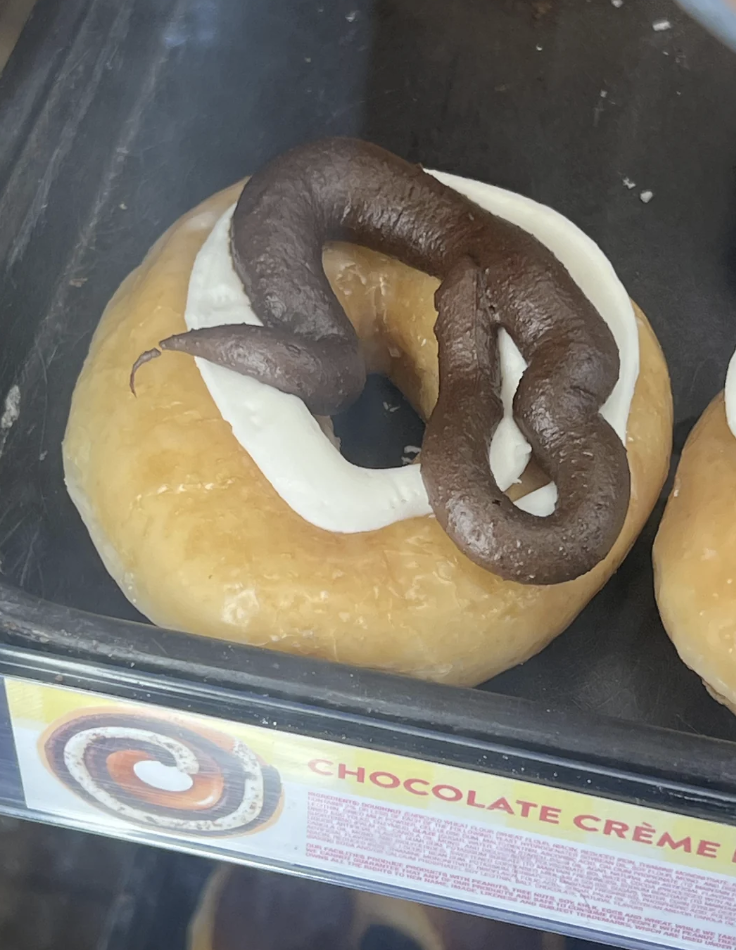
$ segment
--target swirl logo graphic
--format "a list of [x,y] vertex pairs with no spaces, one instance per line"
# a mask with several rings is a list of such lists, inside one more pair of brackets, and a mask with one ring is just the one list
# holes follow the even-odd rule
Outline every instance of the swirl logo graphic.
[[142,714],[101,711],[85,713],[54,727],[41,742],[48,768],[67,788],[102,811],[148,828],[205,836],[237,835],[259,830],[277,813],[283,796],[279,773],[256,755],[240,740],[212,730],[200,731],[175,721]]

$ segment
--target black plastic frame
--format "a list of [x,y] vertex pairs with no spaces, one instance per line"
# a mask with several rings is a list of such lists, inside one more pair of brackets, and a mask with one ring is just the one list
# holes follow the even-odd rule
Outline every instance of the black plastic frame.
[[[3,585],[0,616],[5,643],[0,649],[0,674],[43,681],[245,723],[257,724],[325,739],[580,791],[736,825],[736,761],[731,743],[597,717],[543,709],[534,703],[478,691],[448,687],[216,641],[134,623],[98,617],[37,601]],[[428,709],[432,709],[432,724],[427,724]]]

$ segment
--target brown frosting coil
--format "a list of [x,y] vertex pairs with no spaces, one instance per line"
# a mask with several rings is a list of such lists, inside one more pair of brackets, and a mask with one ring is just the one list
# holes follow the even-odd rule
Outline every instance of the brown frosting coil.
[[[263,327],[238,325],[196,330],[162,340],[161,348],[183,351],[225,366],[300,397],[316,414],[334,414],[354,400],[364,385],[365,369],[357,337],[332,290],[322,268],[322,248],[328,240],[347,240],[390,255],[443,281],[437,293],[440,382],[438,403],[427,425],[422,451],[422,474],[433,511],[445,531],[471,560],[505,579],[532,584],[558,584],[588,572],[609,553],[624,523],[631,489],[625,446],[598,412],[617,382],[619,368],[618,351],[608,327],[555,256],[527,232],[483,210],[424,171],[371,144],[337,138],[298,148],[277,159],[247,182],[233,216],[231,236],[233,263]],[[502,417],[498,330],[508,331],[528,364],[514,401],[514,416],[542,469],[558,488],[558,505],[550,517],[536,517],[517,508],[498,487],[489,468],[490,441]],[[159,353],[150,351],[138,363]]]
[[[104,812],[149,828],[210,836],[240,834],[254,830],[274,815],[280,802],[281,784],[277,772],[264,763],[239,740],[215,732],[210,735],[190,729],[180,723],[143,715],[108,712],[91,712],[62,723],[43,739],[43,752],[49,768],[71,791]],[[142,762],[156,763],[161,770],[189,777],[190,787],[180,790],[151,785],[139,777],[135,767]]]

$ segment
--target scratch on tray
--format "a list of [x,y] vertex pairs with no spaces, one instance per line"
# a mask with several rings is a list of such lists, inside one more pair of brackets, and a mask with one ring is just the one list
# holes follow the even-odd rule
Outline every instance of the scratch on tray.
[[2,416],[0,416],[0,430],[6,430],[10,429],[20,416],[20,389],[18,385],[12,385],[6,396],[4,403]]
[[155,638],[152,645],[154,645],[157,649],[159,654],[165,657],[170,657],[169,653],[164,646],[162,640]]
[[37,524],[33,535],[28,545],[23,559],[23,563],[19,577],[19,584],[22,588],[24,586],[29,572],[35,545],[40,533],[40,524]]
[[[109,48],[100,54],[89,78],[76,101],[73,113],[62,129],[55,148],[44,173],[39,182],[38,188],[23,222],[10,247],[7,259],[10,268],[23,255],[37,224],[47,207],[52,188],[67,155],[106,72],[109,59]],[[127,34],[130,9],[128,5],[122,5],[110,33],[110,43],[116,43]],[[74,72],[85,58],[84,54],[80,54],[79,60],[70,64],[66,70],[67,75]],[[46,110],[58,105],[50,99],[47,104]],[[12,184],[7,189],[5,194],[13,194]]]
[[[110,196],[124,168],[131,144],[139,130],[146,110],[141,105],[153,100],[161,71],[170,55],[169,50],[153,60],[140,86],[139,98],[140,106],[122,128],[118,147],[113,151],[101,176],[101,184],[87,218],[76,242],[75,248],[65,267],[64,278],[60,283],[60,288],[48,309],[44,325],[51,332],[56,332],[57,323],[55,319],[68,307],[69,282],[79,275],[85,255],[93,249],[100,221],[106,210]],[[128,29],[127,18],[122,16],[117,18],[108,45],[115,44]],[[45,186],[47,194],[57,173],[50,166],[44,178],[46,185],[42,182],[35,203]],[[27,243],[37,218],[32,207],[27,216],[28,234],[23,238]],[[175,20],[189,0],[178,0],[169,18]],[[17,242],[12,251],[17,256],[23,251]],[[100,56],[104,66],[110,57],[108,53]],[[58,165],[62,156],[55,153],[53,161]],[[85,329],[80,335],[80,341],[89,334]],[[0,221],[3,208],[0,201]]]
[[605,101],[608,96],[607,90],[601,90],[593,113],[593,123],[594,127],[597,127],[604,108]]
[[48,413],[49,402],[48,399],[48,376],[47,367],[51,364],[55,357],[58,349],[58,345],[54,346],[46,360],[36,339],[34,346],[38,359],[41,365],[41,369],[43,377],[43,405],[40,436],[39,441],[40,447],[44,443]]
[[8,542],[12,539],[18,530],[25,522],[27,515],[23,514],[7,532],[0,537],[0,548],[4,548]]
[[10,430],[19,417],[20,413],[21,395],[19,385],[12,385],[6,396],[3,406],[3,411],[0,417],[0,455],[1,457]]

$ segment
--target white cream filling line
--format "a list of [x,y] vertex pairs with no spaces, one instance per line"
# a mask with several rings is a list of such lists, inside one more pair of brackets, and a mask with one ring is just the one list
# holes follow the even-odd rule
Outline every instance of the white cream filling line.
[[[231,425],[233,434],[285,502],[305,520],[324,530],[347,533],[376,530],[397,521],[432,514],[419,465],[377,470],[362,468],[347,461],[300,399],[222,367],[197,359],[200,373],[223,419]],[[620,352],[619,380],[601,411],[625,445],[627,422],[639,369],[639,349],[636,319],[627,293],[601,249],[566,217],[543,205],[500,188],[440,172],[428,172],[482,207],[532,233],[555,254],[610,328]],[[229,245],[229,227],[234,205],[219,218],[196,258],[190,278],[185,318],[188,329],[229,324],[260,324],[232,264]],[[504,417],[493,438],[490,453],[491,470],[502,491],[519,480],[529,460],[531,449],[513,420],[512,400],[527,363],[510,337],[502,329],[499,340]],[[556,487],[550,483],[516,502],[520,508],[540,516],[550,515],[556,504]],[[731,404],[736,403],[736,369],[730,368]],[[732,412],[728,423],[736,433]],[[727,380],[726,395],[728,410],[729,384]]]
[[736,351],[730,360],[726,376],[724,396],[725,400],[725,408],[728,425],[733,435],[736,436]]

